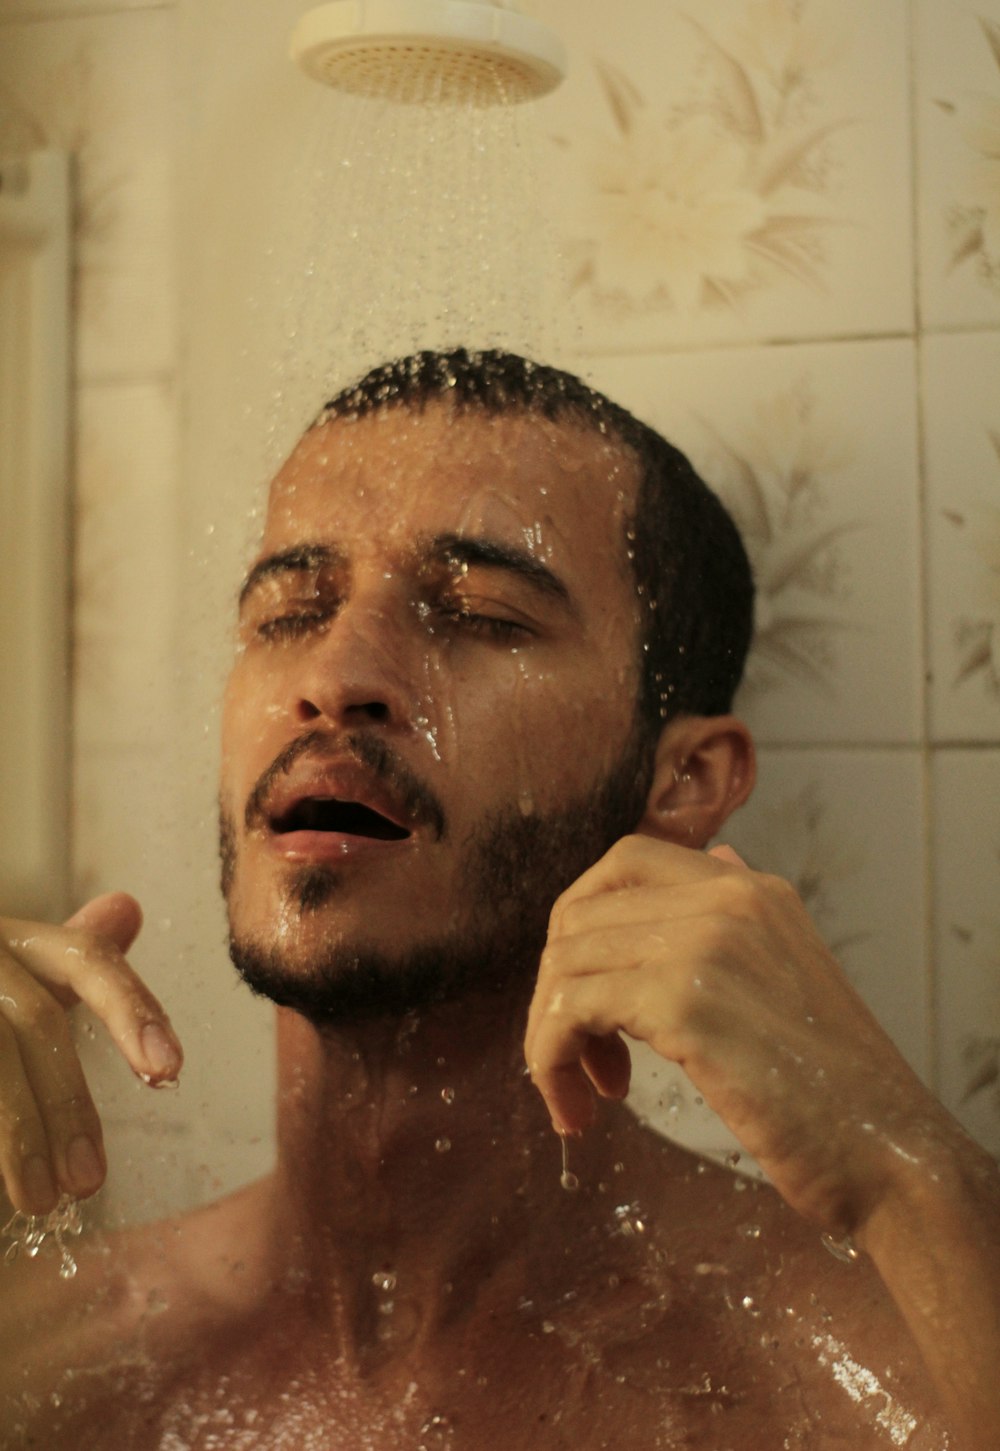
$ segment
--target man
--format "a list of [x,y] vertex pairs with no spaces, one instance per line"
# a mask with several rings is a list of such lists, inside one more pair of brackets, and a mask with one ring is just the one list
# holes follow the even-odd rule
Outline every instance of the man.
[[[743,549],[722,509],[674,449],[574,378],[508,355],[452,353],[389,364],[331,403],[274,480],[261,549],[241,590],[238,650],[225,697],[220,837],[234,961],[246,981],[278,1003],[278,1162],[268,1179],[182,1219],[82,1244],[79,1276],[66,1285],[31,1266],[4,1272],[0,1367],[6,1447],[272,1447],[828,1447],[993,1448],[1000,1443],[1000,1189],[997,1169],[925,1091],[831,961],[790,887],[750,871],[729,848],[703,849],[753,787],[753,745],[729,707],[749,637],[751,587]],[[133,899],[114,893],[89,903],[64,929],[6,922],[0,970],[0,1165],[15,1205],[43,1214],[61,1192],[93,1193],[106,1172],[99,1125],[70,1042],[62,1009],[82,998],[97,1012],[135,1071],[154,1083],[177,1076],[182,1053],[165,1016],[124,960],[141,920]],[[769,1176],[772,1189],[700,1160],[641,1127],[624,1106],[629,1063],[622,1030],[681,1065]]]

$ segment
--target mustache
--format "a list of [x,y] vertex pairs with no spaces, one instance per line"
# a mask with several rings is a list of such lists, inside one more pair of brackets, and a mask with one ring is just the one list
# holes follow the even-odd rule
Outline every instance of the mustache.
[[249,795],[243,815],[247,831],[266,826],[268,822],[267,801],[275,782],[290,771],[301,758],[306,757],[319,761],[349,757],[369,771],[376,781],[386,786],[411,824],[428,827],[437,841],[444,840],[447,834],[447,824],[444,810],[436,794],[410,768],[394,750],[378,737],[361,732],[338,736],[323,730],[312,730],[290,742],[260,776]]

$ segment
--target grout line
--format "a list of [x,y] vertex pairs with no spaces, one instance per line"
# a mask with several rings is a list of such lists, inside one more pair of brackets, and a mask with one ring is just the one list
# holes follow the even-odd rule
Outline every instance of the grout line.
[[846,343],[915,342],[921,337],[975,335],[1000,332],[1000,316],[991,321],[922,325],[918,328],[867,332],[862,331],[836,334],[806,334],[796,337],[781,337],[755,336],[751,338],[677,341],[672,343],[658,342],[643,346],[614,347],[589,345],[573,352],[573,356],[585,359],[621,359],[655,356],[686,356],[692,354],[745,351],[764,348],[786,348],[827,346]]
[[26,10],[0,17],[0,29],[20,25],[38,25],[68,21],[139,14],[148,11],[177,9],[177,0],[152,0],[139,4],[114,4],[112,0],[105,0],[105,3],[97,3],[92,6],[55,6],[32,12]]
[[916,491],[918,538],[918,618],[922,665],[920,682],[922,723],[920,806],[923,841],[921,855],[923,887],[923,1000],[925,1008],[924,1041],[928,1084],[934,1092],[940,1092],[940,996],[935,946],[937,930],[934,835],[935,816],[932,789],[932,723],[930,586],[931,578],[929,500],[928,494],[924,353],[925,323],[922,307],[923,262],[921,221],[920,102],[918,79],[918,13],[912,2],[906,12],[911,187],[910,198],[912,307],[915,324],[914,378],[916,414]]
[[750,725],[757,749],[775,752],[793,751],[820,754],[834,752],[916,754],[932,756],[944,750],[971,753],[1000,753],[1000,743],[995,740],[966,740],[958,738],[924,742],[919,740],[901,741],[834,740],[830,741],[802,740],[775,741],[756,735]]

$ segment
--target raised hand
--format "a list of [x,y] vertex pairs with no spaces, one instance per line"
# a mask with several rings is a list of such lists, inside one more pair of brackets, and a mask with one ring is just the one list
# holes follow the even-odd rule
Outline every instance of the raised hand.
[[560,897],[554,907],[524,1045],[529,1068],[559,1132],[579,1132],[593,1118],[592,1086],[606,1097],[625,1097],[630,1059],[620,1031],[646,1042],[664,1058],[681,1064],[706,1101],[725,1121],[793,1209],[837,1235],[858,1230],[893,1180],[950,1120],[899,1054],[824,946],[797,895],[786,882],[750,870],[731,849],[723,847],[706,854],[640,835],[624,838]]
[[142,926],[140,905],[126,893],[110,893],[91,900],[61,927],[0,917],[0,1172],[13,1205],[29,1214],[43,1214],[53,1209],[62,1191],[80,1198],[93,1194],[105,1180],[106,1166],[101,1126],[72,1038],[65,1010],[82,1001],[101,1021],[136,1075],[155,1085],[175,1079],[182,1064],[182,1051],[163,1009],[124,958]]

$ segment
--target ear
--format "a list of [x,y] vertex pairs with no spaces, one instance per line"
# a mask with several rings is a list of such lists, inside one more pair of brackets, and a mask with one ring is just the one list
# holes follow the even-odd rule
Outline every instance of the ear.
[[661,735],[656,754],[654,777],[638,831],[693,848],[703,848],[728,818],[750,796],[756,777],[755,751],[749,731],[739,718],[729,716],[682,716],[668,724]]

